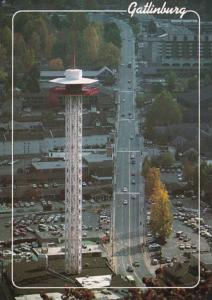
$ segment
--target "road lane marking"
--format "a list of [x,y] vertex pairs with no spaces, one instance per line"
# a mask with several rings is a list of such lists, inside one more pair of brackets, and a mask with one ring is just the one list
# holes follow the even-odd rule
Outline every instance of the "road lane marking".
[[121,153],[130,153],[128,152],[133,153],[140,153],[140,151],[136,150],[130,150],[132,151],[126,150],[119,150],[116,152]]
[[137,195],[141,194],[138,192],[115,192],[116,195],[129,195],[127,194],[133,195]]
[[119,90],[119,93],[133,93],[133,91],[131,90]]
[[127,122],[131,121],[135,121],[135,118],[125,118],[121,117],[119,121],[119,122],[124,121],[129,121]]

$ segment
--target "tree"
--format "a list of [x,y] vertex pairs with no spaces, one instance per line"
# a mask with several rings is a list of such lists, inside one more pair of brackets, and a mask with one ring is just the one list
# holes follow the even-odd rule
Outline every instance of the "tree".
[[[51,57],[54,58],[59,58],[57,57],[65,58],[67,54],[69,49],[67,49],[67,39],[68,41],[67,37],[58,35],[56,40],[54,44],[53,45],[51,53]],[[69,55],[69,61],[70,59],[70,53]]]
[[160,186],[160,170],[159,168],[151,167],[153,168],[149,168],[148,173],[147,171],[145,186],[145,191],[147,195],[147,197],[151,197],[152,194],[155,189],[159,184]]
[[139,23],[137,18],[130,18],[129,21],[129,25],[130,25],[135,36],[137,36],[139,33],[141,29],[141,27]]
[[95,62],[98,56],[100,47],[100,38],[98,34],[97,30],[94,25],[89,25],[83,32],[84,44],[86,48],[86,60],[92,64],[94,62]]
[[104,28],[104,38],[106,42],[112,42],[116,47],[121,48],[121,40],[120,31],[118,27],[115,23],[111,22],[112,23],[105,23]]
[[195,76],[191,78],[190,77],[187,83],[187,88],[190,90],[197,89],[198,87],[198,80],[197,76]]
[[144,96],[141,95],[137,95],[135,100],[136,102],[137,109],[138,108],[142,108],[144,105],[145,100]]
[[169,91],[174,91],[176,86],[176,84],[177,76],[175,72],[171,71],[172,72],[169,72],[166,78],[167,84],[167,88],[168,86]]
[[11,45],[12,35],[11,30],[8,26],[4,26],[2,30],[1,31],[1,41],[4,47],[6,48],[7,52],[10,52],[11,50]]
[[154,190],[151,196],[152,203],[151,207],[150,218],[150,227],[152,231],[155,235],[158,235],[162,243],[164,243],[166,239],[170,236],[172,228],[172,217],[170,203],[167,190],[166,189],[164,185],[160,183]]
[[25,54],[24,60],[22,61],[23,65],[24,63],[25,71],[30,71],[31,67],[35,64],[35,54],[33,49],[31,48],[27,48]]
[[184,176],[187,181],[191,181],[194,182],[196,174],[196,169],[195,167],[191,162],[187,161],[186,163],[185,161],[183,168],[183,172]]
[[142,165],[142,175],[146,178],[150,168],[151,168],[151,163],[148,157],[145,157],[145,158]]
[[34,51],[36,58],[38,58],[39,60],[41,53],[41,43],[40,36],[35,32],[34,31],[31,35],[31,37],[29,41],[29,43],[30,49],[31,47]]
[[157,32],[157,27],[155,22],[153,21],[155,20],[150,20],[148,24],[148,25],[147,29],[148,33],[153,34]]
[[44,18],[45,17],[40,16],[36,18],[34,22],[34,27],[36,32],[40,37],[41,46],[42,52],[45,56],[47,52],[48,51],[47,46],[48,48],[48,37],[49,33],[47,25],[47,23]]
[[29,72],[26,73],[23,79],[23,80],[25,84],[24,89],[31,92],[39,92],[39,82],[38,82],[40,75],[39,69],[37,65],[33,65],[29,71]]
[[162,84],[158,82],[159,83],[153,83],[151,87],[151,92],[155,94],[158,94],[162,92],[164,88]]
[[8,77],[8,73],[1,69],[0,70],[0,80],[1,82],[6,81],[6,80]]
[[53,58],[55,59],[51,59],[49,62],[49,68],[52,70],[63,70],[64,68],[63,62],[61,58]]
[[182,113],[178,104],[173,100],[172,96],[169,92],[165,91],[162,92],[162,93],[158,95],[147,113],[146,120],[146,125],[149,129],[155,126],[161,126],[166,125],[166,126],[177,123],[180,123],[182,119]]
[[7,54],[6,49],[2,46],[4,45],[0,44],[0,60],[1,70],[3,65],[4,67],[5,62],[7,58]]
[[188,150],[184,153],[184,155],[185,159],[190,162],[193,163],[197,163],[198,159],[198,151],[192,148]]
[[167,168],[171,167],[174,162],[174,160],[173,155],[169,152],[165,152],[167,153],[162,153],[159,158],[160,164],[162,167]]
[[100,51],[100,55],[101,55],[99,59],[99,63],[102,65],[100,66],[107,65],[108,67],[115,68],[118,66],[120,57],[120,52],[118,48],[110,42],[111,43],[103,43],[103,44]]

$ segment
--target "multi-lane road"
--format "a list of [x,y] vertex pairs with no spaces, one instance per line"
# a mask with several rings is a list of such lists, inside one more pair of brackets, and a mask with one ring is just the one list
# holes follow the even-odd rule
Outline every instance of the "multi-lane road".
[[[141,243],[143,239],[144,208],[143,185],[142,178],[140,174],[142,161],[142,140],[139,136],[138,132],[135,102],[135,89],[136,85],[135,68],[135,40],[130,27],[125,23],[119,20],[118,25],[121,30],[122,42],[121,59],[119,71],[118,106],[116,134],[115,152],[114,189],[113,214],[113,263],[116,272],[125,275],[132,274],[138,286],[143,286],[142,277],[150,274],[145,264],[141,248]],[[132,266],[135,261],[140,263],[140,267],[133,267],[134,271],[130,274],[127,270],[129,266]]]

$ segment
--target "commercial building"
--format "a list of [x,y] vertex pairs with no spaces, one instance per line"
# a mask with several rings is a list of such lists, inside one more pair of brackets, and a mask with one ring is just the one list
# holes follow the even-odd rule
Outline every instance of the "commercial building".
[[[150,34],[146,31],[141,34],[139,40],[139,53],[142,57],[143,61],[147,62],[148,66],[154,66],[163,69],[174,69],[179,70],[194,69],[198,67],[198,20],[169,20],[157,19],[155,21],[157,29],[157,33]],[[200,52],[201,58],[201,67],[210,67],[212,56],[212,22],[203,22],[201,28],[202,28],[201,35],[201,48]]]

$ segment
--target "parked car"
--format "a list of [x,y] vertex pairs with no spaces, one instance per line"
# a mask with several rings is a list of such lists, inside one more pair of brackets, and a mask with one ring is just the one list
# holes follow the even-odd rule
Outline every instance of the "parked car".
[[128,266],[127,269],[128,272],[134,272],[133,268],[131,267],[133,266]]
[[159,263],[158,259],[153,258],[151,261],[152,266],[153,265],[155,265],[159,264]]

